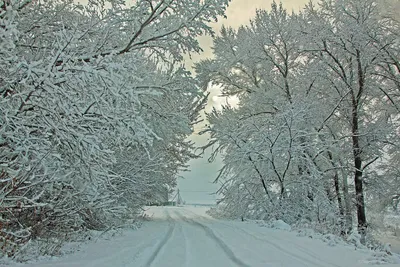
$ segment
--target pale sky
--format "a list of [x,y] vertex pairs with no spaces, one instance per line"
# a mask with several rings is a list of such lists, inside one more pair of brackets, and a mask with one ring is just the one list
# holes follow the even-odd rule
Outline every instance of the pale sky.
[[[218,190],[218,185],[212,183],[215,179],[222,164],[221,158],[217,158],[215,162],[209,164],[207,160],[211,151],[206,151],[204,158],[193,160],[189,163],[191,172],[185,172],[181,174],[185,179],[178,179],[178,186],[181,192],[182,199],[189,203],[211,203],[215,202],[216,196],[212,194]],[[237,28],[241,25],[248,24],[250,20],[256,15],[256,9],[270,9],[272,0],[232,0],[227,10],[227,19],[221,19],[219,22],[212,25],[217,34],[223,25]],[[192,55],[192,60],[186,60],[189,67],[195,62],[205,58],[212,57],[212,37],[205,36],[198,39],[204,51],[199,55]],[[296,12],[302,9],[309,0],[282,0],[283,6],[290,11],[294,10]],[[206,108],[207,113],[214,106],[218,107],[221,102],[225,102],[225,99],[218,98],[219,92],[218,88],[210,88],[210,100]],[[191,140],[194,140],[198,146],[207,144],[207,136],[200,136],[196,133],[191,136]]]
[[[212,25],[215,32],[218,33],[223,25],[232,27],[237,28],[242,25],[250,23],[249,22],[251,18],[255,17],[256,9],[270,9],[272,0],[232,0],[227,10],[227,19],[222,19]],[[212,38],[208,36],[204,36],[199,38],[199,40],[203,48],[204,53],[197,55],[193,55],[193,61],[197,61],[204,58],[212,56],[212,52],[211,48],[212,44]],[[289,10],[289,11],[293,10],[296,12],[302,9],[309,0],[282,0],[283,6]],[[278,3],[281,1],[277,0],[276,2]]]

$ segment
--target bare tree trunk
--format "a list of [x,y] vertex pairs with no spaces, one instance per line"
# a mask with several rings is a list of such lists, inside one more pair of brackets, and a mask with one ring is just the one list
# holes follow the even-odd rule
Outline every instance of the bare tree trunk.
[[339,177],[339,175],[335,165],[333,161],[333,156],[331,152],[332,151],[328,151],[328,156],[331,162],[333,168],[335,168],[335,171],[333,179],[334,180],[335,192],[338,204],[339,212],[343,220],[344,217],[344,211],[343,202],[340,190]]
[[[358,125],[357,116],[353,114],[353,136],[352,138],[353,142],[354,164],[355,171],[354,178],[356,198],[357,215],[358,225],[358,231],[361,235],[362,239],[361,240],[362,243],[365,243],[365,238],[367,226],[365,207],[363,187],[362,174],[362,161],[360,153],[360,148],[358,134]],[[354,110],[353,113],[357,113]]]
[[342,169],[342,173],[343,187],[342,186],[344,204],[345,210],[345,228],[348,233],[351,232],[353,225],[352,211],[351,206],[351,202],[349,194],[349,190],[347,176]]
[[252,159],[251,156],[248,156],[248,158],[252,164],[256,171],[259,177],[262,184],[264,190],[271,204],[273,205],[274,203],[270,195],[266,184],[264,178],[262,174],[258,168],[255,163]]
[[361,62],[360,51],[356,50],[357,59],[358,81],[358,86],[359,86],[357,95],[356,96],[352,90],[352,141],[353,145],[354,165],[355,172],[354,177],[355,188],[356,198],[357,216],[358,224],[358,231],[361,235],[361,242],[365,244],[365,238],[367,227],[366,215],[365,208],[364,195],[362,175],[362,164],[361,151],[359,139],[359,120],[358,111],[361,98],[363,94],[364,88],[364,75]]
[[[335,164],[332,152],[328,150],[328,157],[331,163],[331,164],[335,171],[333,179],[335,188],[336,196],[338,203],[339,212],[341,217],[342,217],[342,221],[341,226],[342,226],[341,235],[345,235],[352,230],[352,217],[351,204],[349,194],[347,176],[342,167],[338,168],[337,164]],[[341,171],[342,181],[342,188],[340,186],[340,178],[339,171]],[[344,166],[339,156],[338,161],[339,166]],[[336,139],[335,135],[332,132],[332,137],[335,141]],[[342,189],[343,197],[340,191]]]
[[336,196],[338,203],[339,212],[342,218],[344,217],[344,210],[342,198],[340,191],[339,178],[337,171],[334,176],[334,180]]

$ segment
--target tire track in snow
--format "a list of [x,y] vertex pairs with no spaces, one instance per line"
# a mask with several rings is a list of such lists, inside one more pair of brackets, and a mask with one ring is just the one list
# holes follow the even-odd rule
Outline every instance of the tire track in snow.
[[[319,255],[316,254],[311,252],[307,249],[304,247],[297,244],[293,244],[297,249],[310,256],[316,259],[322,263],[325,264],[324,267],[327,264],[333,267],[344,267],[339,265],[338,265],[334,263],[327,262],[319,258]],[[286,239],[281,239],[289,242],[291,242]],[[272,237],[276,240],[278,239],[276,237]]]
[[[286,249],[279,245],[266,239],[262,238],[258,236],[254,233],[249,232],[239,227],[235,227],[228,224],[218,222],[221,224],[232,229],[243,232],[245,234],[252,237],[253,238],[268,244],[274,247],[280,251],[295,259],[297,259],[307,264],[312,264],[312,266],[321,267],[327,267],[326,265],[328,264],[335,267],[342,267],[338,265],[325,262],[318,258],[314,255],[310,253],[309,253],[304,249],[300,249],[303,252],[316,259],[318,262],[313,261],[315,260],[308,259],[290,251],[290,250]],[[299,249],[300,248],[299,246],[295,245],[294,246]],[[277,240],[277,238],[274,239]]]
[[[293,258],[298,259],[304,263],[311,264],[318,267],[326,267],[327,264],[333,267],[343,267],[332,263],[326,262],[322,260],[316,255],[314,253],[310,253],[308,250],[301,246],[293,244],[297,249],[317,260],[318,262],[308,259],[290,251],[273,242],[258,236],[254,233],[249,232],[239,227],[236,227],[229,224],[224,223],[220,220],[212,218],[208,218],[202,215],[197,214],[191,210],[185,209],[185,212],[188,212],[194,215],[198,218],[205,220],[210,220],[216,223],[230,228],[235,230],[240,231],[249,236],[258,240],[269,244]],[[276,240],[279,240],[275,237],[272,237]],[[291,241],[286,239],[284,240],[289,242]]]
[[[133,246],[128,246],[120,247],[120,249],[113,253],[106,253],[101,257],[94,260],[84,265],[86,267],[91,267],[104,266],[105,263],[109,263],[111,267],[111,265],[117,260],[121,261],[121,267],[131,266],[132,262],[138,258],[146,249],[153,247],[155,242],[161,238],[160,234],[156,233],[151,234],[149,239],[139,243],[135,243]],[[133,256],[132,251],[134,251]]]
[[159,244],[157,246],[155,250],[151,255],[144,266],[149,267],[151,267],[154,262],[157,258],[159,256],[160,252],[167,243],[171,238],[172,235],[175,230],[175,228],[176,224],[173,221],[171,217],[165,209],[165,213],[167,217],[167,221],[169,221],[169,228],[166,234]]
[[[152,247],[154,243],[153,241],[160,239],[157,237],[150,240],[152,241],[148,243],[144,246],[139,247],[139,249],[137,249],[133,256],[123,262],[123,265],[120,267],[128,267],[132,266],[132,262],[133,262],[138,259],[140,255],[142,255],[143,252]],[[126,252],[129,252],[131,248],[127,248],[129,249],[126,249]],[[118,258],[116,257],[114,256],[114,258]],[[95,266],[97,266],[96,264]]]
[[184,221],[190,224],[203,230],[209,238],[215,242],[222,250],[228,258],[238,266],[243,267],[250,267],[250,265],[248,265],[238,258],[225,242],[217,236],[215,234],[212,229],[205,225],[198,222],[185,217],[177,211],[175,211],[176,215],[182,219]]
[[190,250],[190,244],[189,244],[187,236],[184,230],[182,225],[180,225],[180,231],[184,240],[184,250],[185,256],[184,265],[182,266],[190,267],[189,261],[190,255],[188,255]]
[[[287,250],[285,252],[282,248],[281,250],[287,254],[289,254],[297,258],[303,259],[307,261],[308,262],[313,262],[313,265],[318,264],[317,266],[319,266],[328,267],[325,265],[329,265],[333,267],[344,267],[333,263],[327,262],[319,258],[319,255],[316,254],[311,252],[305,248],[297,244],[294,244],[289,241],[291,240],[280,238],[280,239],[276,237],[272,236],[268,236],[268,238],[271,237],[277,241],[282,240],[292,244],[295,248],[306,254],[321,263],[316,263],[312,261]],[[242,232],[259,240],[270,244],[275,244],[274,242],[270,241],[267,239],[266,235],[262,234],[261,235],[261,236],[265,236],[266,238],[261,238],[263,237],[258,236],[254,233],[245,230],[238,227],[231,226],[227,224],[221,223],[225,226],[231,227],[233,229],[242,231]],[[277,245],[275,245],[279,247],[281,246]]]

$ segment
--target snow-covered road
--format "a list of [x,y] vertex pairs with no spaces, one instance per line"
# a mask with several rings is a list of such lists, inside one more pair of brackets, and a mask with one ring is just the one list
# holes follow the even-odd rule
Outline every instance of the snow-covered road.
[[[347,267],[370,266],[366,262],[371,257],[370,252],[355,249],[349,246],[342,245],[330,246],[321,240],[311,239],[307,237],[299,237],[293,232],[261,227],[254,223],[223,221],[214,219],[205,214],[205,208],[185,207],[154,207],[146,212],[153,218],[137,231],[127,231],[124,235],[115,237],[110,240],[103,240],[90,244],[80,251],[62,258],[28,265],[34,267],[130,267],[150,266],[157,267],[177,267],[181,266],[192,267],[202,266],[229,267],[239,266],[264,267]],[[400,266],[398,265],[384,265],[388,266]]]

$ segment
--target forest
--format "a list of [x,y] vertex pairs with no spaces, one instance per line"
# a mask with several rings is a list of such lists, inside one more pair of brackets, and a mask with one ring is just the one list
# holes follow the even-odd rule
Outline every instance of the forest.
[[222,16],[228,1],[222,0],[195,1],[189,0],[156,0],[136,1],[131,6],[120,0],[90,0],[86,5],[70,0],[0,0],[0,242],[1,252],[11,257],[17,254],[33,240],[44,244],[40,254],[56,253],[60,243],[67,241],[88,230],[104,230],[124,224],[139,217],[143,206],[158,199],[175,186],[178,172],[186,167],[187,160],[196,156],[193,151],[193,142],[186,141],[207,99],[198,82],[183,66],[183,54],[201,52],[196,36],[213,33],[207,24]]
[[[41,249],[40,254],[55,254],[61,245],[90,230],[104,231],[137,220],[144,206],[159,199],[176,185],[179,173],[186,169],[189,160],[200,156],[194,143],[189,139],[208,100],[208,87],[218,85],[224,97],[238,97],[238,106],[226,106],[207,115],[208,124],[200,133],[210,135],[209,143],[201,149],[213,149],[213,157],[222,156],[224,165],[215,180],[221,184],[217,215],[230,218],[280,219],[290,224],[303,224],[345,237],[356,229],[363,244],[372,225],[371,215],[397,211],[400,198],[399,110],[400,104],[399,21],[393,9],[376,0],[323,0],[311,2],[299,13],[291,12],[275,1],[269,10],[259,10],[249,24],[236,29],[225,27],[216,35],[210,24],[223,17],[230,0],[89,0],[85,5],[72,0],[0,0],[0,254],[13,258],[33,243]],[[184,64],[184,56],[202,52],[198,39],[202,34],[214,37],[213,57],[196,63],[194,74]]]
[[238,29],[224,28],[214,40],[214,58],[205,60],[195,65],[199,80],[220,87],[224,96],[239,98],[238,107],[225,106],[222,111],[215,110],[207,116],[210,124],[203,132],[212,135],[208,147],[212,147],[214,152],[212,159],[221,153],[224,163],[216,181],[221,183],[219,213],[232,218],[281,219],[290,224],[297,224],[348,237],[356,229],[361,242],[366,244],[367,228],[381,225],[383,220],[368,220],[368,211],[382,219],[387,212],[397,212],[400,197],[399,162],[399,109],[400,71],[399,56],[400,34],[398,14],[382,2],[371,0],[323,0],[315,3],[311,2],[299,13],[289,12],[280,4],[273,2],[270,11],[260,9],[249,24]]

